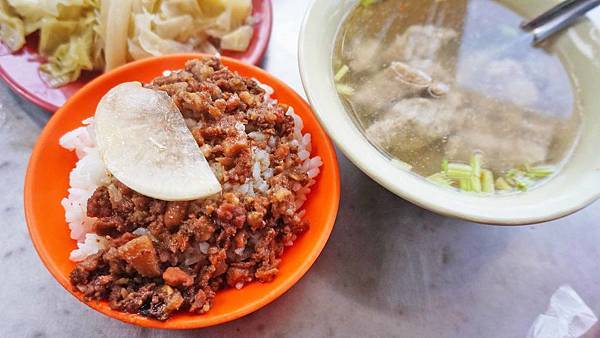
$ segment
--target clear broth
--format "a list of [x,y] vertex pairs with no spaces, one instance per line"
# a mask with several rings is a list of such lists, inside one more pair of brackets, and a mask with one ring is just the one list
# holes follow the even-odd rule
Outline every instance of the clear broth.
[[[333,74],[345,65],[350,69],[339,82],[353,90],[352,94],[339,94],[345,106],[370,141],[391,158],[407,163],[415,173],[426,177],[439,172],[442,161],[467,162],[473,153],[481,153],[485,167],[493,171],[495,178],[520,165],[551,165],[558,170],[568,158],[578,139],[581,122],[577,89],[557,54],[546,48],[535,48],[530,43],[530,37],[518,29],[523,18],[497,1],[487,0],[381,0],[367,7],[359,5],[349,13],[339,30],[333,57]],[[434,83],[443,85],[449,91],[438,97],[432,96],[431,89],[407,83],[405,77],[399,80],[397,70],[406,67],[424,73]]]

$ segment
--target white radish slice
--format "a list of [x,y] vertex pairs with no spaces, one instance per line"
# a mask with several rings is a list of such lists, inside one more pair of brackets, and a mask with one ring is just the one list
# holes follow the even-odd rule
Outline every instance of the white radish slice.
[[181,113],[166,93],[145,88],[138,82],[129,82],[115,86],[103,97],[97,107],[94,123],[98,148],[108,170],[120,181],[140,194],[154,198],[169,201],[182,201],[203,198],[219,192],[221,187],[188,128]]

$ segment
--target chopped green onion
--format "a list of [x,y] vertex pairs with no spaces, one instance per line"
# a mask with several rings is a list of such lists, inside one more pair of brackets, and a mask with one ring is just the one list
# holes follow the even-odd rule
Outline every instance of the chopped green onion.
[[481,177],[472,175],[470,179],[471,185],[470,183],[473,192],[481,193],[482,191],[482,187],[480,178]]
[[504,179],[507,183],[509,185],[512,187],[516,186],[517,183],[516,183],[512,177],[504,177]]
[[468,165],[460,163],[448,163],[446,173],[447,176],[452,179],[470,179],[470,178],[472,174],[472,167]]
[[337,84],[336,86],[337,92],[343,95],[352,95],[354,92],[354,88],[344,84]]
[[441,172],[432,175],[427,178],[427,180],[438,185],[447,187],[451,187],[453,184],[452,180],[451,180],[447,177],[445,173]]
[[375,3],[376,2],[378,1],[376,0],[360,0],[360,5],[364,6],[362,7],[367,7]]
[[494,178],[493,173],[489,170],[485,169],[481,169],[481,180],[482,192],[487,193],[494,193],[495,191],[494,182]]
[[528,182],[524,181],[522,178],[518,177],[519,178],[513,178],[513,180],[515,183],[515,187],[520,190],[523,191],[527,191],[529,186]]
[[472,168],[472,174],[478,178],[481,176],[481,172],[482,156],[480,153],[476,153],[471,156],[470,160],[470,164]]
[[509,184],[504,178],[500,177],[498,177],[495,182],[495,189],[503,191],[512,190],[512,188]]
[[448,160],[446,159],[445,158],[442,162],[442,163],[441,167],[442,171],[447,172],[448,170]]
[[510,179],[512,179],[516,177],[524,176],[525,174],[526,173],[518,169],[511,169],[507,172],[506,173],[506,177]]
[[340,81],[349,71],[350,69],[347,65],[343,65],[338,71],[335,75],[334,79],[335,79],[336,82]]
[[466,192],[470,192],[473,190],[472,187],[472,183],[470,178],[461,178],[459,181],[459,187],[462,191]]
[[520,170],[516,169],[512,169],[510,170],[509,170],[506,176],[506,180],[512,185],[518,189],[522,191],[527,191],[529,187],[533,182],[525,176],[527,174]]
[[446,159],[442,160],[441,167],[442,171],[429,177],[428,180],[441,185],[459,187],[459,189],[466,192],[485,193],[494,193],[497,191],[511,191],[515,189],[526,191],[535,184],[537,180],[550,176],[555,172],[555,167],[551,166],[537,166],[533,167],[528,164],[522,165],[509,170],[504,177],[496,177],[491,170],[483,168],[483,158],[482,154],[476,152],[471,156],[468,164],[456,162],[452,163]]
[[555,170],[555,168],[551,166],[539,166],[535,167],[528,167],[527,169],[526,176],[529,178],[534,179],[538,179],[545,178],[553,174]]

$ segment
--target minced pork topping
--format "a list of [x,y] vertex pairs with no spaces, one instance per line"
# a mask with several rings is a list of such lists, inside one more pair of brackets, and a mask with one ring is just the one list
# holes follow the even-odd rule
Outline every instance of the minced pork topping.
[[268,282],[276,278],[283,251],[309,226],[302,218],[301,206],[317,172],[314,159],[310,159],[310,139],[300,133],[296,116],[288,107],[269,98],[269,93],[255,80],[242,77],[223,66],[218,58],[203,58],[187,62],[184,69],[155,79],[145,87],[167,92],[181,111],[200,148],[223,187],[222,192],[207,199],[181,202],[169,202],[150,198],[137,193],[115,179],[97,188],[87,203],[87,216],[95,218],[94,231],[107,239],[105,247],[76,265],[70,276],[73,286],[88,299],[107,300],[113,309],[164,320],[177,311],[188,311],[201,314],[211,310],[217,290],[230,287],[240,288],[252,281]]

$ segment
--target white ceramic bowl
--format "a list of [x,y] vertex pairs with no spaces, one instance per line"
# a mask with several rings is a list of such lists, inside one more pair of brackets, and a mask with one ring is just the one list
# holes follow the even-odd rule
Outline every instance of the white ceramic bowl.
[[[377,182],[399,196],[420,206],[442,214],[483,223],[510,225],[538,223],[566,216],[586,206],[600,197],[600,76],[600,45],[597,32],[591,22],[584,22],[571,29],[569,33],[562,34],[555,43],[568,69],[579,82],[584,111],[582,136],[570,161],[558,175],[536,189],[523,193],[501,196],[480,196],[458,192],[436,186],[419,176],[399,168],[368,142],[346,111],[336,92],[332,68],[332,55],[337,31],[344,17],[359,0],[313,0],[307,12],[301,29],[299,43],[299,62],[302,81],[308,97],[322,124],[342,152],[357,166]],[[520,14],[530,17],[558,2],[546,0],[504,1]]]

